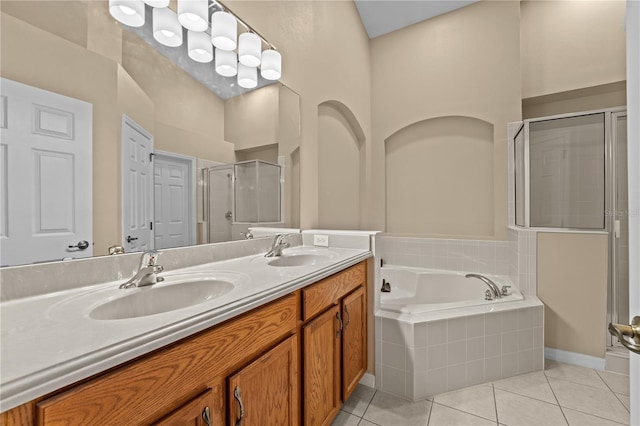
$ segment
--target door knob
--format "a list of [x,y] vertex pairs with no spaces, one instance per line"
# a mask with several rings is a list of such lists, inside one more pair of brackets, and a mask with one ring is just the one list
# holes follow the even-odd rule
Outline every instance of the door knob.
[[138,240],[138,237],[127,236],[126,241],[128,242],[126,243],[131,243],[133,241]]
[[69,245],[68,248],[71,249],[76,248],[74,249],[83,250],[88,249],[89,245],[88,241],[82,240],[83,241],[79,241],[76,245]]
[[635,353],[640,354],[640,316],[634,316],[630,325],[623,325],[610,323],[608,328],[609,332],[620,340],[620,341],[626,348]]

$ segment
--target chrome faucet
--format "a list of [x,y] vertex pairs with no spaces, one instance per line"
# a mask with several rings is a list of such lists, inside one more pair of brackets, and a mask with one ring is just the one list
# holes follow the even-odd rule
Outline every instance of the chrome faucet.
[[482,275],[470,273],[465,275],[465,278],[475,278],[479,279],[489,286],[490,289],[493,296],[493,298],[501,298],[502,296],[501,290],[498,287],[492,280]]
[[284,241],[287,234],[278,234],[275,238],[271,248],[263,257],[278,257],[282,255],[282,251],[290,246],[288,242]]
[[142,254],[139,269],[135,275],[126,282],[119,286],[120,289],[126,289],[134,287],[138,287],[149,286],[157,283],[158,282],[164,281],[164,278],[156,275],[163,271],[163,266],[156,264],[159,256],[162,253],[158,251],[149,251]]

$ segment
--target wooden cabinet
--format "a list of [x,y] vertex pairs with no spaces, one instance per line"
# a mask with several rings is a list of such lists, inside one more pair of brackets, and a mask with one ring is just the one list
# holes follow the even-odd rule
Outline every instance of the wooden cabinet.
[[211,408],[213,405],[213,393],[212,389],[207,389],[206,391],[191,400],[170,414],[154,424],[156,426],[176,426],[180,425],[203,426],[212,426],[212,413]]
[[328,310],[315,319],[311,321],[303,327],[304,399],[304,426],[329,425],[341,408],[340,385],[340,311],[338,306]]
[[273,425],[296,426],[302,424],[310,426],[330,425],[366,370],[366,262],[361,263],[265,305],[74,385],[24,404],[1,414],[0,425],[16,425],[177,425],[222,426],[226,425],[259,426]]
[[229,393],[227,398],[230,407],[229,424],[247,426],[262,426],[266,425],[279,426],[299,426],[298,355],[298,344],[297,336],[292,336],[244,368],[229,379]]
[[[305,426],[329,425],[338,413],[342,403],[348,399],[367,369],[366,294],[366,264],[364,262],[303,289],[303,319],[308,321],[303,327],[303,348],[304,388],[303,417]],[[308,318],[323,312],[312,320]]]
[[343,299],[342,304],[342,316],[344,323],[342,335],[342,390],[343,402],[349,397],[357,385],[367,369],[367,327],[366,304],[366,287],[361,287]]
[[137,425],[154,423],[188,404],[192,399],[208,389],[213,389],[210,405],[212,425],[224,425],[226,413],[224,395],[225,378],[271,348],[296,330],[298,315],[298,298],[292,294],[158,351],[36,403],[38,425],[62,424],[67,425]]

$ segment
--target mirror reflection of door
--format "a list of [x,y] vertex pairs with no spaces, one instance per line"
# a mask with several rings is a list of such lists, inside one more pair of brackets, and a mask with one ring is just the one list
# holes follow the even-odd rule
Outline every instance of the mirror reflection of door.
[[0,114],[0,256],[0,265],[15,265],[92,256],[92,107],[89,103],[5,79],[1,79]]
[[154,223],[155,249],[182,247],[195,244],[195,234],[196,230],[195,223],[195,174],[196,162],[195,158],[162,151],[156,151],[153,156],[154,178]]
[[122,244],[126,252],[147,251],[153,249],[153,210],[154,206],[153,199],[153,167],[152,163],[153,143],[153,136],[127,116],[123,114],[122,127],[122,227]]

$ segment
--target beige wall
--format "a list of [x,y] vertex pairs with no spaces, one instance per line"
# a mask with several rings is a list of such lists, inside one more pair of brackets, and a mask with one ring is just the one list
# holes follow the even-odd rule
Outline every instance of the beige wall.
[[364,151],[363,142],[359,138],[359,133],[355,128],[359,124],[350,122],[348,117],[344,115],[342,109],[331,103],[323,103],[318,108],[318,161],[322,166],[319,171],[318,181],[319,185],[318,201],[319,205],[319,215],[318,224],[320,228],[333,229],[360,229],[361,199],[364,187],[361,171],[364,167]]
[[534,97],[626,80],[625,41],[624,23],[625,15],[625,2],[621,0],[605,1],[536,1],[521,1],[521,28],[522,93],[524,98]]
[[244,150],[278,143],[279,113],[279,84],[273,84],[245,94],[228,99],[224,103],[224,136],[226,140],[235,144],[237,150]]
[[546,95],[525,99],[523,99],[522,108],[523,119],[552,116],[561,114],[624,106],[626,105],[626,81],[613,83]]
[[606,333],[605,326],[607,299],[607,253],[608,237],[604,234],[583,234],[539,233],[537,244],[537,275],[538,295],[545,305],[545,347],[552,348],[604,358]]
[[[385,229],[385,142],[391,135],[412,124],[437,117],[458,116],[469,117],[485,121],[493,126],[492,156],[482,159],[491,170],[492,191],[477,201],[476,208],[458,208],[459,204],[442,205],[439,210],[429,210],[433,223],[426,229],[421,225],[427,211],[415,210],[407,227],[421,230],[420,234],[459,236],[458,232],[445,225],[449,220],[458,223],[479,221],[483,224],[472,231],[480,236],[506,239],[507,218],[506,185],[506,126],[508,122],[520,120],[521,114],[520,70],[519,51],[519,3],[483,1],[461,9],[377,38],[371,41],[373,150],[368,191],[373,200],[369,225],[377,229]],[[444,147],[447,163],[442,165],[448,170],[444,176],[427,167],[423,167],[420,179],[429,182],[439,182],[461,173],[466,181],[474,178],[474,174],[455,161],[460,148],[454,144]],[[438,197],[439,201],[452,195],[450,186],[443,186]],[[423,205],[429,202],[424,193],[416,193]],[[412,205],[404,205],[405,209],[413,209]],[[451,135],[455,134],[455,127],[451,127]]]
[[494,164],[494,127],[487,122],[467,117],[438,117],[410,125],[390,136],[385,142],[386,162],[386,232],[398,234],[439,234],[463,236],[492,236],[494,228],[493,182]]
[[362,25],[354,3],[350,0],[332,1],[260,1],[230,0],[225,3],[277,47],[283,53],[283,75],[282,82],[299,94],[301,102],[301,130],[300,167],[301,175],[300,202],[301,206],[300,225],[304,228],[313,228],[319,225],[319,182],[320,168],[332,168],[331,164],[321,164],[318,154],[318,121],[317,108],[321,103],[332,100],[339,101],[351,110],[364,132],[366,153],[371,142],[370,132],[371,86],[369,59],[369,41]]
[[122,113],[126,114],[154,135],[154,148],[221,162],[232,162],[234,158],[234,145],[224,141],[223,128],[224,105],[222,101],[144,43],[122,29],[109,14],[106,2],[84,1],[45,1],[41,2],[1,1],[2,59],[0,73],[2,77],[93,103],[93,167],[94,255],[106,254],[108,246],[121,243],[120,160],[120,140]]

